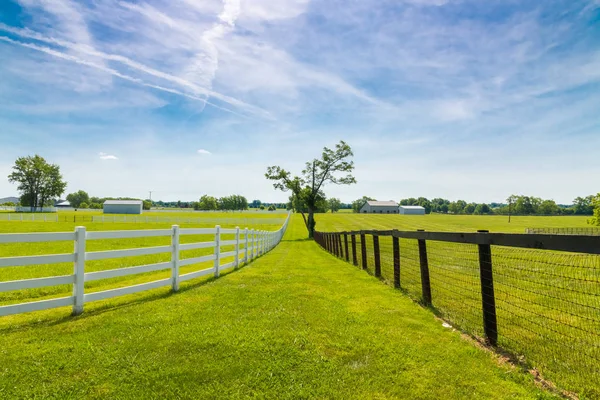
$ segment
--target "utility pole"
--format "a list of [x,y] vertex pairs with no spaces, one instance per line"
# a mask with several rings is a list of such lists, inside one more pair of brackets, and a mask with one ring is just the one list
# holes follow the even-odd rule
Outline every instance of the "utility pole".
[[149,191],[149,199],[152,205],[152,192],[154,191]]

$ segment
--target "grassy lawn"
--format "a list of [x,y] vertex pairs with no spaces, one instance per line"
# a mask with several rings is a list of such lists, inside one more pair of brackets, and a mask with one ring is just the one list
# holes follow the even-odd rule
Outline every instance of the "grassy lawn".
[[0,398],[201,398],[229,397],[290,398],[396,398],[419,399],[448,398],[549,398],[553,396],[535,387],[531,376],[511,367],[499,364],[493,356],[467,342],[456,332],[441,325],[430,312],[417,306],[407,297],[321,250],[313,242],[302,240],[306,233],[298,216],[294,216],[284,242],[249,266],[216,279],[185,282],[180,293],[171,295],[166,288],[91,304],[82,316],[68,317],[69,309],[60,309],[0,318]]
[[[600,319],[600,256],[594,255],[492,246],[492,251],[499,345],[563,388],[580,394],[585,398],[600,398]],[[435,311],[463,330],[479,337],[483,336],[478,246],[472,245],[428,241],[427,247],[433,304]],[[444,231],[474,231],[478,229],[487,229],[493,232],[511,232],[524,233],[525,227],[585,227],[587,217],[514,217],[509,225],[506,217],[486,216],[458,216],[430,215],[426,216],[328,214],[317,216],[318,230],[333,231],[368,229],[384,229]],[[422,295],[418,247],[416,240],[400,239],[401,268],[401,289],[415,300],[420,300]],[[393,254],[391,238],[383,236],[380,240],[382,277],[388,284],[393,285]],[[366,236],[367,270],[374,274],[373,241],[371,236]],[[360,236],[357,236],[358,259],[361,264]]]
[[[173,224],[161,223],[115,223],[69,222],[12,222],[0,221],[0,233],[49,232],[73,231],[76,226],[85,226],[88,231],[111,230],[137,230],[170,228]],[[0,281],[6,281],[73,274],[73,263],[0,268]],[[69,253],[73,251],[73,241],[27,244],[0,244],[0,257],[52,254]],[[0,293],[0,305],[10,304],[69,296],[72,290],[71,285],[61,285],[49,287],[22,290]],[[84,285],[86,293],[139,284],[170,277],[170,270],[165,270],[88,282]],[[86,261],[86,273],[170,261],[170,253],[92,261]],[[170,237],[156,237],[125,239],[97,240],[87,242],[87,251],[114,250],[132,248],[162,246],[170,244]],[[273,231],[279,229],[285,220],[285,213],[283,218],[278,218],[279,223],[258,216],[250,227],[253,229]],[[182,243],[202,242],[214,240],[214,235],[187,235],[180,238]],[[197,249],[180,252],[182,258],[191,258],[211,254],[214,249]],[[212,261],[181,267],[181,274],[212,267]],[[215,227],[215,222],[200,224],[179,224],[182,228],[197,227]],[[221,219],[220,223],[223,228],[235,228],[236,224],[230,224],[227,219]],[[234,250],[234,245],[222,246],[222,252]],[[234,239],[234,235],[222,234],[222,240]],[[233,261],[233,257],[223,258],[222,264]],[[241,250],[246,242],[242,238]]]
[[512,216],[509,224],[507,216],[446,215],[440,214],[433,214],[422,216],[400,215],[387,215],[344,213],[316,214],[317,230],[322,231],[340,231],[370,229],[387,229],[410,230],[424,229],[430,231],[456,231],[473,232],[479,229],[486,229],[492,232],[504,232],[525,233],[525,229],[539,227],[549,228],[572,227],[590,227],[586,221],[591,217],[581,216],[548,217],[542,216]]

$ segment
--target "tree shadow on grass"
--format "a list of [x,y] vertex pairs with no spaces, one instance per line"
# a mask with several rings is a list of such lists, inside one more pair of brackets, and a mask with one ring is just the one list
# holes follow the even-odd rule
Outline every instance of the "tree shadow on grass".
[[281,242],[301,242],[314,241],[313,239],[307,238],[303,238],[301,239],[282,239]]
[[[74,322],[101,315],[108,312],[112,312],[132,307],[141,304],[148,303],[169,298],[209,284],[221,278],[242,270],[250,265],[262,256],[259,256],[247,264],[241,265],[236,269],[232,269],[221,272],[218,278],[213,276],[194,283],[185,282],[185,286],[179,288],[177,292],[172,291],[153,293],[156,289],[146,293],[142,292],[136,293],[141,297],[130,300],[126,300],[129,295],[119,296],[112,299],[113,303],[109,303],[96,305],[90,310],[84,308],[84,312],[78,316],[74,316],[70,314],[59,317],[49,315],[17,322],[0,328],[0,333],[9,333],[31,328],[42,327],[50,327],[60,325],[65,323]],[[114,301],[120,299],[121,303],[114,304]],[[166,286],[157,290],[165,290],[169,286]],[[27,313],[34,316],[37,312]],[[59,309],[52,309],[55,311]]]

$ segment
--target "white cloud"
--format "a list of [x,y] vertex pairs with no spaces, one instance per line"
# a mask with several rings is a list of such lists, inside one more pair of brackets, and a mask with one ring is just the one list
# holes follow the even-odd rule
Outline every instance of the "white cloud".
[[201,149],[197,150],[197,153],[201,155],[209,155],[213,154],[209,151],[205,149]]
[[100,152],[99,155],[100,159],[105,160],[119,160],[117,159],[119,158],[114,155],[110,155],[106,153],[102,152]]

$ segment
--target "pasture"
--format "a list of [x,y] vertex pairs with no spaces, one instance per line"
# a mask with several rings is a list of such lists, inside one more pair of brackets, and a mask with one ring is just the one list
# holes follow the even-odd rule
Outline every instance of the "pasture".
[[[76,226],[85,226],[88,231],[160,229],[169,228],[174,224],[168,223],[145,223],[69,222],[40,222],[0,221],[0,233],[53,232],[73,232]],[[73,272],[73,263],[0,268],[0,281],[5,281],[67,275]],[[65,242],[21,243],[0,243],[0,257],[70,253],[73,249],[73,241]],[[0,293],[0,305],[4,305],[63,297],[71,293],[71,285],[61,285],[49,287],[20,290]],[[84,287],[87,293],[144,283],[167,278],[170,271],[159,271],[87,282]],[[170,237],[147,237],[143,238],[97,240],[88,242],[88,251],[96,251],[165,246],[170,244]],[[169,261],[169,253],[92,261],[86,262],[86,273]],[[241,220],[231,217],[231,213],[211,213],[205,216],[209,222],[192,224],[178,224],[183,228],[211,228],[215,226],[215,221],[220,221],[222,228],[235,228]],[[251,214],[252,220],[248,227],[252,229],[272,231],[278,230],[285,220],[286,214],[277,214],[278,218],[262,214]],[[212,248],[181,251],[182,258],[192,258],[211,254]],[[190,235],[182,237],[182,243],[200,242],[214,240],[212,235]],[[181,267],[181,274],[205,268],[210,262]],[[222,235],[222,240],[232,240],[234,235]],[[232,251],[234,246],[223,246],[223,251]],[[224,258],[224,264],[234,259]],[[189,214],[181,213],[180,217],[184,218]]]
[[[542,399],[556,396],[537,387],[531,375],[500,361],[498,357],[466,341],[457,331],[444,327],[429,311],[414,304],[409,298],[321,250],[315,243],[305,240],[306,233],[300,216],[294,215],[283,242],[271,252],[238,271],[224,274],[221,278],[186,282],[177,295],[171,295],[168,289],[159,289],[91,304],[81,316],[69,317],[70,307],[0,318],[0,395],[4,398],[247,398],[430,398]],[[11,229],[40,230],[26,224],[14,223]],[[42,252],[35,246],[18,250],[24,253]],[[36,227],[51,231],[55,225],[41,223]],[[119,224],[109,229],[123,229],[132,225]],[[106,243],[105,247],[118,246],[122,243]],[[73,230],[72,223],[61,230]],[[36,274],[47,273],[42,267]]]
[[587,220],[591,217],[581,216],[512,216],[508,224],[508,216],[466,215],[455,215],[433,214],[421,216],[377,214],[333,213],[317,214],[317,230],[325,232],[332,231],[343,231],[367,229],[384,230],[388,229],[411,230],[424,229],[428,231],[441,231],[474,232],[480,229],[484,229],[494,232],[524,233],[526,228],[540,227],[549,228],[574,227],[588,227]]
[[[520,361],[562,387],[580,394],[585,398],[600,398],[600,320],[600,256],[596,255],[492,246],[498,342],[500,347],[517,356]],[[484,334],[478,245],[427,241],[427,253],[432,296],[432,310],[466,332],[481,338]],[[439,215],[417,216],[387,215],[326,215],[317,218],[317,229],[321,231],[378,230],[413,230],[473,232],[479,229],[501,232],[523,233],[527,227],[586,227],[586,217],[512,217],[510,225],[504,216],[447,216]],[[400,288],[416,301],[422,301],[420,256],[417,241],[413,239],[400,239]],[[380,237],[381,277],[387,284],[394,285],[392,237]],[[366,266],[362,261],[361,239],[359,234],[356,238],[359,265],[374,274],[374,245],[372,235],[365,236]]]

